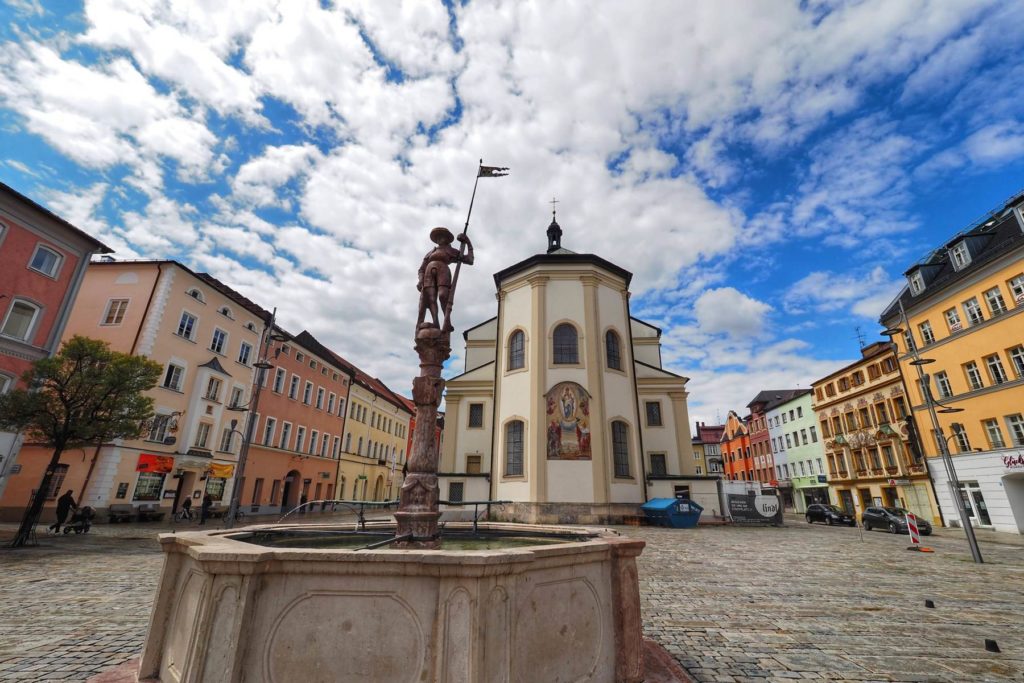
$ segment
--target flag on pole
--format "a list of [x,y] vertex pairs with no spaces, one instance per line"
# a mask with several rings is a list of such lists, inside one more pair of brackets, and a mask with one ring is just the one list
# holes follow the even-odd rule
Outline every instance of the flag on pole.
[[508,175],[508,167],[485,166],[480,165],[477,178],[486,177],[502,177]]

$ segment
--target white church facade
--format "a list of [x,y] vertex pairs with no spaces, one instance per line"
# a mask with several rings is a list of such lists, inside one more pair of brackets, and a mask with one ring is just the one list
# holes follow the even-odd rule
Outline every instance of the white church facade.
[[447,381],[445,428],[439,471],[443,496],[450,500],[501,500],[513,502],[495,513],[498,518],[547,523],[616,523],[639,513],[638,506],[650,498],[683,495],[717,509],[716,479],[700,471],[692,449],[687,406],[686,378],[661,368],[661,329],[630,316],[630,272],[596,255],[575,253],[561,247],[561,229],[554,220],[548,229],[548,252],[533,256],[494,274],[498,302],[496,316],[464,331],[466,372]]

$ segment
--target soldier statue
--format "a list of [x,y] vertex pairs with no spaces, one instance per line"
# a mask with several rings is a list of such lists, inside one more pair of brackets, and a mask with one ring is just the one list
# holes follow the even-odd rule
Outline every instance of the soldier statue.
[[[438,313],[438,303],[445,314],[444,331],[449,333],[453,329],[449,320],[448,303],[452,285],[452,277],[449,268],[450,264],[460,262],[470,266],[474,263],[473,247],[466,233],[459,234],[456,239],[446,227],[435,227],[430,234],[430,239],[437,245],[424,258],[418,272],[418,288],[420,295],[417,330],[425,328],[440,328]],[[455,239],[464,244],[468,249],[467,253],[463,254],[451,246]],[[424,321],[427,311],[431,313],[432,323]]]

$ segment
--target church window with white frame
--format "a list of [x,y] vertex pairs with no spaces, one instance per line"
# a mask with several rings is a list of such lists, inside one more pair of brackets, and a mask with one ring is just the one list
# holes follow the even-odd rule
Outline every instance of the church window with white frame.
[[562,323],[555,328],[553,335],[553,358],[555,364],[579,364],[578,341],[578,335],[574,326],[568,323]]
[[516,330],[510,335],[509,343],[508,370],[513,370],[525,368],[525,333],[521,330]]
[[609,369],[622,370],[621,347],[619,336],[613,329],[606,332],[606,352],[607,366]]
[[513,420],[506,425],[505,432],[505,474],[508,476],[523,476],[524,437],[524,423],[519,420]]
[[616,420],[612,422],[612,438],[614,469],[615,476],[623,478],[630,477],[628,435],[628,427],[625,422]]

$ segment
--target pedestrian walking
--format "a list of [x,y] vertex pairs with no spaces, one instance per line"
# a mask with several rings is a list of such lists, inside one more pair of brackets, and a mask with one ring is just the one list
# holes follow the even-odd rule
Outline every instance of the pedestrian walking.
[[205,493],[202,500],[199,525],[204,524],[209,515],[213,502],[209,493]]
[[307,494],[303,493],[300,499],[300,505],[299,514],[305,514],[306,510],[305,507],[308,501]]
[[78,507],[74,499],[72,490],[68,489],[57,501],[56,512],[57,518],[55,523],[48,528],[55,533],[59,533],[62,525],[63,525],[72,509],[77,509]]

